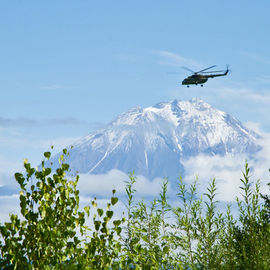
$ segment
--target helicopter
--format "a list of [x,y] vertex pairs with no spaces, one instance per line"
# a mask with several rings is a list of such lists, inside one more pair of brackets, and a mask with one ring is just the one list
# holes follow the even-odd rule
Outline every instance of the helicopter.
[[[184,67],[183,68],[193,73],[192,75],[186,78],[182,81],[182,85],[187,85],[187,87],[192,84],[198,85],[199,83],[203,88],[203,84],[209,79],[207,78],[212,78],[221,76],[225,76],[229,73],[228,65],[227,68],[225,71],[219,70],[221,71],[214,71],[206,72],[206,70],[208,70],[214,67],[216,67],[216,65],[212,65],[214,66],[211,66],[202,70],[195,72],[192,70],[188,68]],[[222,73],[216,74],[214,74],[219,72],[223,72]],[[209,73],[211,74],[208,74]]]

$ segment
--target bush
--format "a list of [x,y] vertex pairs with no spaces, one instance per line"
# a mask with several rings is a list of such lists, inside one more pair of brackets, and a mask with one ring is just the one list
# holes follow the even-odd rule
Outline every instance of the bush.
[[[118,199],[114,196],[115,190],[105,213],[102,209],[98,208],[95,199],[92,203],[92,207],[97,209],[97,215],[94,215],[93,220],[94,230],[89,238],[89,228],[85,225],[86,219],[90,214],[90,206],[85,207],[83,211],[79,211],[79,192],[77,189],[78,175],[74,181],[66,179],[66,173],[69,169],[69,165],[64,162],[64,157],[68,152],[64,149],[59,168],[53,174],[51,168],[45,167],[45,161],[43,161],[40,170],[31,167],[30,163],[25,159],[24,166],[26,174],[16,173],[15,178],[19,184],[21,189],[20,194],[20,204],[22,219],[15,215],[10,215],[10,221],[0,226],[0,230],[2,238],[0,263],[1,269],[95,269],[105,269],[114,265],[120,249],[119,242],[115,240],[114,235],[120,235],[121,231],[121,225],[124,220],[114,220],[112,228],[108,229],[108,222],[112,219],[113,213],[110,208],[117,203]],[[50,159],[51,152],[44,152],[45,159]]]
[[[207,191],[202,197],[198,197],[197,190],[198,179],[188,186],[179,178],[177,195],[178,203],[176,207],[170,206],[167,193],[168,180],[164,180],[159,197],[150,202],[141,201],[135,202],[134,197],[136,192],[134,188],[135,178],[132,173],[126,185],[126,216],[116,220],[112,209],[118,202],[114,189],[106,209],[99,208],[96,199],[82,210],[79,209],[79,191],[77,190],[78,176],[72,181],[66,176],[70,166],[65,162],[66,148],[60,158],[59,168],[52,172],[49,161],[51,152],[44,152],[45,159],[39,169],[32,168],[28,160],[24,162],[25,174],[16,173],[15,178],[21,188],[20,199],[21,217],[10,215],[10,221],[0,225],[1,240],[0,245],[0,263],[1,269],[269,269],[270,261],[270,200],[268,195],[260,195],[258,181],[253,189],[250,179],[250,170],[247,163],[241,181],[242,198],[237,198],[239,217],[235,218],[231,213],[231,208],[228,204],[226,213],[219,212],[216,199],[216,179],[211,180]],[[92,221],[92,225],[86,226],[88,220]]]

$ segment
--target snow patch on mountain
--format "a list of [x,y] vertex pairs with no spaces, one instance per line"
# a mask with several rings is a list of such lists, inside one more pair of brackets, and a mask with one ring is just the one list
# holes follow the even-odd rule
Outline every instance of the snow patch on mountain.
[[176,100],[169,102],[161,102],[151,107],[143,108],[140,107],[134,108],[120,115],[113,121],[102,129],[98,130],[79,140],[73,144],[68,161],[71,165],[72,170],[82,173],[93,174],[99,174],[106,173],[113,169],[117,169],[126,173],[134,171],[151,179],[158,177],[175,177],[184,173],[183,161],[195,156],[202,154],[211,156],[216,155],[224,156],[229,154],[236,155],[246,153],[251,155],[259,149],[257,142],[259,135],[243,126],[239,121],[226,113],[219,110],[199,99],[193,99],[190,101],[182,101]]

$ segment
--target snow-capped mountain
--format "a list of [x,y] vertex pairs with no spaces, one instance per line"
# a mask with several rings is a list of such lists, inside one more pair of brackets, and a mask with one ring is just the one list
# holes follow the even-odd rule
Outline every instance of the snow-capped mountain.
[[103,128],[92,133],[73,144],[68,161],[73,171],[78,171],[79,173],[98,174],[105,173],[113,169],[118,169],[126,173],[134,171],[138,175],[143,175],[151,179],[155,177],[175,177],[184,173],[182,161],[198,154],[217,155],[221,155],[245,153],[252,153],[260,149],[256,142],[259,137],[257,134],[247,129],[237,120],[224,112],[216,109],[199,99],[193,99],[190,101],[181,101],[163,102],[151,107],[144,108],[138,107],[120,115],[112,122]]

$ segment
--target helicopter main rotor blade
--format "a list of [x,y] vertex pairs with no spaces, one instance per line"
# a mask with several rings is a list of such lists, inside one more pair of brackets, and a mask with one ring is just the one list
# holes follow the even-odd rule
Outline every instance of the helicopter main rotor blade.
[[214,66],[211,66],[202,70],[201,70],[195,73],[199,73],[214,67],[216,67],[216,65],[212,65]]
[[188,71],[194,73],[198,73],[196,72],[195,72],[192,70],[184,66],[182,66],[182,68]]
[[218,71],[214,71],[202,72],[199,73],[209,73],[222,72],[226,72],[224,70],[220,70]]

